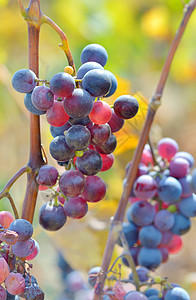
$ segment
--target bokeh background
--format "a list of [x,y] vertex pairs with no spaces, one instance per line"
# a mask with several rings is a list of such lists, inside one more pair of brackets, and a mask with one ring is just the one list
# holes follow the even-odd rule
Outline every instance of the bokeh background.
[[[74,0],[46,0],[41,0],[41,5],[43,12],[53,19],[66,33],[70,44],[76,67],[80,67],[80,54],[83,47],[90,43],[99,43],[107,49],[109,56],[106,68],[111,71],[117,76],[119,83],[118,89],[112,100],[123,94],[136,94],[141,106],[140,111],[136,119],[128,122],[122,132],[118,134],[119,146],[116,152],[116,158],[113,170],[109,171],[102,175],[108,186],[108,193],[102,202],[92,205],[87,216],[80,221],[68,221],[64,228],[55,233],[48,233],[42,230],[38,223],[38,209],[48,198],[49,192],[40,192],[38,199],[34,223],[34,238],[40,243],[40,253],[33,263],[33,273],[37,278],[40,285],[45,291],[47,300],[56,300],[63,290],[63,283],[60,270],[57,265],[57,254],[59,249],[73,268],[79,270],[85,277],[88,270],[92,267],[100,264],[106,240],[110,218],[115,212],[122,190],[122,184],[125,173],[125,166],[131,159],[139,137],[146,112],[147,103],[157,84],[163,64],[173,37],[182,17],[183,11],[183,1],[177,0],[150,0],[146,1],[138,0]],[[19,7],[16,0],[0,0],[0,178],[1,188],[15,172],[28,161],[29,145],[29,115],[23,104],[23,96],[14,91],[11,85],[11,78],[16,70],[28,67],[28,53],[27,26],[20,13]],[[154,144],[162,137],[173,137],[178,143],[181,150],[188,151],[196,158],[196,95],[196,13],[194,13],[190,21],[173,63],[168,81],[164,92],[162,104],[158,111],[151,133],[151,137]],[[168,277],[170,281],[179,283],[188,289],[194,300],[196,285],[196,227],[193,219],[191,231],[184,236],[184,250],[179,254],[171,257],[169,261],[158,269],[159,273]],[[41,29],[40,42],[40,78],[50,80],[55,73],[62,71],[67,64],[64,54],[58,46],[60,40],[58,36],[47,24]],[[24,196],[26,184],[25,175],[18,180],[12,189],[12,194],[20,210]],[[47,153],[51,137],[44,115],[41,119],[41,127],[42,141]],[[4,198],[0,203],[0,210],[11,208]],[[48,156],[49,162],[55,166],[55,162]],[[24,1],[24,5],[28,7],[28,1]],[[59,172],[64,171],[59,166]]]

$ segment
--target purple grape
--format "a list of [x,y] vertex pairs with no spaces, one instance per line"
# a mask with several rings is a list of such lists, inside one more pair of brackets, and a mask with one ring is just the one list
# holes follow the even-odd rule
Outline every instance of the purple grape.
[[190,227],[191,227],[191,223],[190,219],[181,214],[181,213],[176,212],[172,215],[174,215],[174,224],[172,228],[169,230],[173,233],[177,235],[182,235],[189,231]]
[[52,92],[47,86],[43,85],[44,86],[37,86],[33,91],[31,96],[32,102],[35,107],[40,110],[47,110],[52,107],[52,106],[54,102],[54,96]]
[[161,232],[166,231],[167,231],[172,228],[172,227],[174,224],[174,217],[172,213],[167,210],[160,210],[162,211],[158,211],[155,216],[154,223],[155,227],[161,231]]
[[142,226],[141,227],[149,225],[153,222],[156,212],[155,208],[151,204],[146,201],[137,201],[139,202],[135,202],[127,211],[127,216],[128,220],[134,223],[138,226]]
[[64,210],[67,216],[74,219],[79,219],[85,216],[88,211],[88,205],[85,200],[81,197],[75,197],[73,198],[68,198],[68,199],[64,204]]
[[173,159],[172,159],[169,166],[170,174],[170,176],[177,178],[181,178],[187,175],[187,174],[190,170],[190,166],[189,162],[186,159],[178,157]]
[[104,67],[107,61],[108,57],[107,51],[106,51],[104,47],[98,44],[88,44],[82,51],[81,56],[81,60],[82,64],[83,64],[87,62],[91,62],[91,61],[99,63],[100,65]]
[[190,195],[192,196],[182,199],[178,204],[179,210],[181,213],[182,214],[187,217],[195,217],[196,215],[196,195],[194,194]]
[[105,72],[110,76],[111,82],[111,86],[109,91],[105,96],[105,97],[109,97],[114,94],[117,88],[118,82],[117,84],[117,80],[113,73],[107,70]]
[[86,182],[84,190],[81,196],[87,201],[90,202],[97,202],[103,199],[106,193],[106,185],[104,181],[99,177],[95,175],[93,176],[87,176],[86,178]]
[[194,164],[194,162],[195,162],[193,157],[190,153],[183,151],[179,151],[181,152],[177,152],[174,157],[175,158],[180,158],[178,157],[186,159],[189,163],[190,168],[192,168]]
[[36,180],[39,185],[42,185],[51,186],[55,185],[59,174],[56,168],[50,165],[43,165],[39,170],[39,172],[37,176],[36,175]]
[[87,72],[84,76],[82,80],[82,87],[94,97],[100,97],[106,95],[109,91],[111,87],[111,80],[109,75],[108,74],[105,70],[95,69]]
[[148,300],[148,299],[143,293],[136,291],[131,291],[129,292],[124,296],[124,300]]
[[46,113],[46,111],[44,110],[40,110],[38,109],[33,105],[31,97],[32,93],[33,92],[29,92],[28,94],[27,92],[24,98],[24,102],[25,106],[29,112],[30,112],[36,115],[42,115]]
[[76,162],[76,166],[80,172],[81,172],[84,174],[89,176],[97,174],[101,169],[102,165],[102,160],[100,154],[94,150],[88,149],[90,150],[85,151],[82,157],[77,157]]
[[35,82],[36,77],[35,73],[32,71],[28,69],[23,69],[16,71],[12,78],[12,84],[15,90],[21,93],[28,93],[32,91],[35,88],[36,84],[36,80]]
[[111,118],[108,123],[111,129],[111,132],[117,132],[123,127],[125,120],[121,118],[118,117],[115,113],[113,107],[112,110],[112,114]]
[[81,125],[75,125],[68,129],[68,130],[66,133],[65,138],[67,145],[72,149],[76,151],[85,150],[88,146],[90,142],[91,136],[90,132],[85,126]]
[[179,287],[174,287],[173,289],[169,290],[166,294],[164,298],[166,300],[190,300],[190,296],[188,294],[183,288]]
[[[145,267],[138,267],[137,269],[136,267],[136,271],[138,275],[140,281],[143,282],[148,281],[149,278],[149,274],[150,270]],[[129,279],[132,280],[133,280],[133,273],[131,272],[129,276]]]
[[106,124],[97,125],[99,124],[92,124],[90,123],[87,127],[89,130],[91,134],[91,143],[94,144],[102,144],[106,143],[109,138],[111,134],[110,126],[106,123]]
[[66,142],[65,137],[64,135],[62,135],[55,137],[51,142],[49,148],[50,153],[53,158],[59,161],[66,161],[70,159],[70,158],[74,156],[75,151],[68,146]]
[[140,175],[142,176],[138,177],[134,184],[133,189],[135,196],[141,199],[142,200],[149,200],[147,199],[152,198],[156,195],[157,191],[157,184],[155,180],[149,175]]
[[161,264],[162,260],[162,255],[160,250],[156,248],[153,248],[141,247],[140,251],[138,255],[138,262],[140,265],[145,267],[149,269],[153,269],[158,267]]
[[53,76],[50,82],[50,88],[53,94],[57,96],[57,97],[61,97],[63,98],[69,96],[73,93],[75,87],[75,83],[74,79],[70,74],[63,72],[59,73],[58,73]]
[[138,101],[132,96],[130,95],[124,95],[117,98],[114,103],[114,111],[119,118],[127,119],[131,119],[132,118],[137,114],[139,107]]
[[152,225],[150,225],[142,227],[139,233],[139,239],[142,245],[143,246],[151,248],[158,246],[160,244],[162,237],[162,236],[161,232]]
[[33,239],[29,239],[29,240],[22,242],[17,242],[12,246],[12,250],[15,255],[19,257],[26,257],[30,255],[34,252],[35,248],[35,241]]
[[68,121],[67,124],[66,122],[63,126],[57,127],[53,127],[55,126],[50,125],[50,131],[51,135],[55,138],[55,137],[60,135],[64,135],[64,132],[68,130],[71,126]]
[[99,69],[104,70],[104,69],[99,63],[95,62],[87,62],[83,64],[82,64],[78,70],[77,75],[77,79],[82,79],[87,72],[94,69]]
[[30,222],[24,219],[16,219],[10,224],[9,229],[9,230],[14,231],[18,234],[18,241],[21,242],[26,241],[31,238],[31,237],[33,233],[33,227]]
[[178,179],[178,180],[180,183],[182,187],[182,191],[181,198],[187,198],[191,196],[192,194],[192,176],[189,174],[184,177]]
[[68,170],[61,175],[59,181],[59,187],[61,191],[65,196],[72,197],[76,197],[80,195],[83,191],[85,186],[85,177],[82,173],[77,170]]
[[162,239],[160,243],[162,245],[166,245],[170,243],[173,237],[173,233],[172,233],[169,231],[164,231],[166,232],[162,232]]
[[87,116],[88,117],[80,118],[75,118],[75,119],[70,117],[68,121],[69,124],[74,125],[81,125],[85,126],[91,122],[90,118]]
[[93,101],[94,99],[86,90],[78,88],[76,89],[75,89],[71,96],[65,98],[63,105],[66,113],[72,118],[84,118],[88,116],[91,111],[93,107]]
[[100,154],[104,154],[105,155],[110,154],[115,150],[117,145],[117,141],[116,137],[112,134],[111,134],[107,141],[103,144],[100,145],[96,145],[95,148]]
[[158,152],[161,157],[168,160],[168,161],[172,161],[171,160],[177,152],[179,148],[178,144],[177,143],[174,139],[165,137],[167,138],[163,138],[158,142],[157,147]]
[[60,205],[56,206],[49,203],[44,203],[46,204],[42,205],[39,211],[39,222],[42,227],[47,230],[52,231],[56,231],[63,227],[67,219],[67,217],[62,206]]
[[159,198],[163,201],[171,204],[177,202],[179,199],[182,193],[182,189],[181,185],[178,180],[173,177],[169,176],[170,177],[165,177],[159,181],[158,188],[158,194]]
[[162,263],[164,263],[168,260],[169,256],[169,252],[168,248],[164,247],[160,247],[159,245],[159,250],[161,251],[162,257]]

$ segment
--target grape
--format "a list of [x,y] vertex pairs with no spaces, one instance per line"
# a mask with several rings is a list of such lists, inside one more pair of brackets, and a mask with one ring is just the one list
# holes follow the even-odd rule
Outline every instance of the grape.
[[40,247],[39,249],[39,245],[38,242],[34,240],[35,246],[33,253],[27,256],[26,255],[26,259],[27,261],[32,260],[38,255]]
[[94,144],[102,144],[106,142],[109,138],[111,134],[110,126],[107,123],[105,124],[100,125],[96,124],[92,124],[90,123],[87,127],[89,130],[91,134],[91,143]]
[[59,73],[58,73],[53,76],[50,82],[50,88],[53,94],[54,94],[58,97],[65,97],[70,96],[73,92],[75,87],[75,83],[74,79],[70,74],[63,72]]
[[132,118],[137,114],[139,107],[138,101],[132,96],[128,95],[124,95],[117,98],[114,103],[114,111],[119,118],[128,119]]
[[[142,175],[146,175],[149,171],[148,167],[144,164],[142,163],[141,162],[138,166],[138,168],[137,172],[136,177],[138,177]],[[127,176],[129,168],[131,167],[132,163],[133,162],[129,162],[126,166],[126,176]]]
[[97,69],[93,69],[93,70],[88,71],[84,76],[82,80],[82,87],[94,97],[100,97],[106,95],[109,91],[111,87],[111,81],[110,77],[106,71],[104,70]]
[[39,170],[39,172],[37,176],[36,175],[36,180],[39,185],[41,184],[42,185],[52,186],[55,185],[59,174],[56,168],[50,165],[43,165]]
[[161,157],[167,159],[169,162],[172,159],[177,152],[179,148],[179,147],[176,141],[171,138],[163,138],[158,142],[157,147],[158,152]]
[[39,222],[42,227],[47,230],[52,231],[56,231],[60,229],[65,223],[67,219],[67,217],[62,206],[60,205],[52,205],[49,203],[44,203],[46,204],[42,205],[39,211]]
[[6,300],[7,298],[7,294],[5,289],[0,285],[0,300]]
[[11,272],[7,278],[6,277],[5,284],[6,288],[8,292],[12,295],[18,295],[24,292],[25,288],[25,280],[21,274],[19,273],[15,273]]
[[24,293],[22,294],[22,298],[23,297],[27,300],[43,300],[44,298],[44,294],[40,287],[36,284],[30,284],[26,286],[25,289]]
[[33,105],[31,97],[32,93],[31,91],[30,93],[26,93],[25,97],[24,98],[24,104],[28,111],[36,115],[42,115],[46,113],[46,111],[44,110],[40,110],[38,109]]
[[162,236],[161,232],[152,225],[147,225],[149,226],[142,227],[139,233],[139,239],[141,243],[143,246],[152,248],[158,246],[160,244],[162,237]]
[[188,294],[183,288],[179,287],[174,287],[173,289],[169,290],[166,294],[164,298],[166,300],[190,300],[190,298]]
[[77,79],[82,79],[87,72],[94,69],[99,69],[104,70],[104,69],[99,63],[95,62],[87,62],[83,64],[82,64],[78,70],[77,75]]
[[169,257],[169,252],[168,248],[163,247],[159,247],[160,252],[161,250],[162,258],[162,263],[168,262],[167,261]]
[[173,215],[175,220],[174,219],[174,224],[172,228],[169,230],[173,233],[177,235],[182,235],[186,233],[188,230],[189,232],[190,226],[191,228],[191,223],[190,219],[177,212],[176,211]]
[[160,244],[164,246],[165,245],[166,245],[170,243],[173,237],[173,233],[172,233],[169,231],[164,231],[166,232],[162,232],[162,239]]
[[192,193],[192,185],[191,187],[192,180],[192,176],[189,174],[184,177],[178,179],[178,180],[180,183],[182,187],[182,191],[181,198],[186,198],[191,197]]
[[195,217],[196,215],[196,195],[194,194],[193,194],[189,197],[185,198],[180,201],[178,205],[179,209],[179,210],[184,216],[189,217]]
[[149,175],[141,175],[135,182],[133,188],[134,193],[136,197],[140,198],[142,200],[149,200],[147,199],[152,198],[156,195],[157,191],[157,184],[155,180]]
[[3,257],[0,257],[0,284],[3,283],[10,273],[9,267],[6,261]]
[[131,291],[129,292],[124,296],[124,300],[148,300],[148,299],[145,295],[140,292],[136,291]]
[[152,224],[153,221],[156,213],[154,206],[153,206],[149,203],[146,201],[137,201],[139,202],[135,202],[127,211],[127,217],[129,221],[133,222],[138,226],[146,226]]
[[174,217],[172,213],[167,210],[163,210],[157,212],[155,216],[154,223],[155,227],[161,231],[167,231],[172,228],[172,227],[174,224]]
[[68,121],[67,123],[66,123],[62,126],[58,127],[50,126],[50,131],[53,137],[59,136],[60,135],[64,135],[64,132],[68,130],[71,126]]
[[18,234],[18,241],[22,242],[27,240],[30,239],[33,233],[33,227],[30,222],[24,219],[17,219],[11,223],[9,227],[9,230],[14,231]]
[[93,101],[94,99],[86,90],[78,88],[76,89],[75,89],[71,96],[65,98],[64,103],[64,107],[65,111],[70,117],[75,118],[83,118],[88,116],[92,110],[93,106]]
[[99,266],[95,266],[97,267],[94,267],[91,269],[90,270],[88,273],[88,282],[92,288],[93,287],[94,287],[96,283],[97,277],[100,271],[101,271],[101,267]]
[[181,178],[185,176],[186,176],[190,169],[189,164],[189,163],[186,159],[182,158],[178,157],[180,158],[174,158],[170,163],[169,168],[170,172],[170,176],[172,176],[176,178]]
[[85,200],[81,197],[75,197],[73,198],[68,198],[68,199],[64,204],[64,210],[68,217],[76,219],[79,219],[85,216],[88,211],[88,205]]
[[117,88],[118,82],[117,84],[117,80],[113,73],[107,70],[104,71],[109,75],[111,82],[111,86],[109,91],[105,96],[105,97],[109,97],[114,94]]
[[[134,261],[135,265],[138,265],[137,257],[140,250],[140,248],[138,247],[131,247],[129,248],[130,254],[131,254]],[[129,264],[127,259],[125,258],[127,257],[122,257],[122,261],[125,265],[129,267]]]
[[15,90],[21,93],[28,93],[32,91],[35,88],[36,84],[36,80],[35,82],[36,77],[35,73],[32,71],[28,69],[21,69],[14,73],[13,77],[12,78],[12,84]]
[[[150,270],[145,267],[138,267],[137,269],[136,267],[136,271],[138,275],[140,281],[143,282],[148,281],[149,278],[149,274]],[[131,272],[129,276],[129,279],[132,280],[133,280],[133,273]]]
[[163,300],[163,298],[158,296],[159,295],[154,295],[149,297],[148,296],[148,300]]
[[80,195],[84,189],[85,185],[85,180],[86,182],[84,175],[80,172],[76,170],[68,170],[61,175],[59,181],[59,187],[62,192],[65,196],[71,197],[75,197]]
[[112,110],[112,114],[111,118],[108,123],[111,129],[111,132],[116,132],[120,130],[123,126],[125,121],[124,120],[124,119],[118,117],[115,113],[113,107]]
[[[128,244],[130,248],[137,242],[138,238],[138,230],[137,226],[133,223],[132,222],[126,223],[124,222],[122,227],[123,231],[124,234]],[[118,241],[117,241],[120,246],[122,246],[122,244],[120,239],[120,237]]]
[[89,115],[90,118],[92,122],[94,122],[96,124],[103,124],[107,123],[111,119],[112,113],[111,106],[110,108],[109,104],[104,101],[99,101],[101,100],[94,102],[93,108]]
[[153,164],[153,159],[152,154],[150,149],[144,148],[144,150],[143,150],[141,159],[140,163],[142,163],[146,165],[152,164],[153,166],[154,162]]
[[140,265],[145,267],[149,269],[153,269],[158,267],[161,264],[162,260],[162,255],[160,250],[156,248],[153,248],[141,247],[140,251],[138,255],[138,262]]
[[12,215],[9,211],[0,211],[0,223],[5,229],[9,228],[10,224],[14,221],[14,219]]
[[169,203],[173,203],[177,202],[180,197],[182,193],[182,188],[178,180],[173,177],[169,176],[170,177],[162,177],[164,178],[160,180],[158,186],[158,195],[161,200],[166,202]]
[[69,119],[69,117],[66,113],[63,106],[63,101],[60,101],[54,100],[54,102],[51,108],[47,110],[46,114],[46,118],[48,123],[53,126],[60,127],[66,124],[66,123]]
[[62,135],[55,137],[51,142],[49,148],[50,153],[53,158],[59,161],[66,161],[70,159],[70,158],[74,156],[75,151],[68,146],[66,142],[65,137],[64,135]]
[[24,242],[17,242],[13,245],[12,249],[14,254],[19,257],[25,257],[32,254],[34,252],[35,248],[35,241],[32,239],[30,239]]
[[32,102],[35,107],[40,110],[44,110],[44,111],[52,107],[52,106],[54,102],[54,96],[50,89],[46,86],[44,85],[42,86],[37,86],[33,91],[31,96]]
[[90,123],[91,123],[91,121],[89,117],[87,116],[88,117],[80,118],[71,118],[70,116],[68,123],[72,125],[81,125],[85,126]]
[[117,143],[117,141],[115,135],[111,134],[108,140],[103,144],[99,145],[95,145],[95,149],[101,154],[108,155],[106,154],[110,154],[116,149]]
[[68,130],[66,133],[65,138],[67,145],[72,149],[76,151],[85,150],[88,146],[90,142],[91,136],[90,132],[85,126],[81,125],[75,125],[68,129]]
[[102,167],[100,171],[101,172],[107,171],[108,170],[112,167],[114,160],[114,155],[111,153],[112,154],[104,155],[101,154],[102,163]]
[[144,292],[147,297],[153,296],[154,295],[158,296],[159,295],[159,291],[153,288],[150,288],[148,289]]
[[183,243],[182,240],[181,236],[177,235],[174,234],[171,240],[166,246],[169,251],[170,254],[177,254],[182,248]]
[[82,51],[81,56],[81,60],[82,64],[86,63],[91,61],[99,63],[102,67],[103,66],[106,64],[108,57],[107,51],[106,51],[104,47],[98,44],[88,44]]
[[181,152],[177,152],[174,157],[175,158],[179,157],[182,158],[186,159],[189,163],[190,168],[192,168],[195,162],[193,157],[190,153],[183,151],[179,151]]
[[89,176],[97,174],[101,169],[102,165],[102,160],[100,154],[94,150],[90,150],[90,149],[86,151],[85,151],[82,157],[77,157],[76,162],[76,166],[80,172],[81,172],[84,174]]
[[86,177],[86,182],[84,190],[82,194],[82,196],[86,201],[91,202],[97,202],[104,198],[106,191],[106,185],[104,181],[100,177],[93,175],[95,176],[90,176]]

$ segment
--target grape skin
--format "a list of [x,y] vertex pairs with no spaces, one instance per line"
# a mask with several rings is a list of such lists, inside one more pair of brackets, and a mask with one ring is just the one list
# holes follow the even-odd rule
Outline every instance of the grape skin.
[[39,185],[44,185],[51,186],[55,185],[59,174],[56,168],[52,166],[48,165],[45,165],[41,167],[37,176],[36,175],[36,180]]
[[68,146],[66,142],[65,137],[64,135],[59,135],[61,136],[56,136],[51,142],[49,148],[50,153],[52,157],[58,161],[66,161],[70,159],[70,158],[74,156],[75,151]]
[[50,82],[50,88],[53,93],[54,94],[58,97],[66,97],[70,96],[73,92],[75,87],[75,83],[74,79],[70,74],[63,72],[59,73],[58,73],[53,76]]
[[77,170],[68,170],[61,175],[59,181],[59,187],[61,191],[65,196],[72,197],[76,197],[80,195],[83,191],[85,186],[85,177],[82,173]]
[[0,257],[0,284],[3,283],[10,273],[9,267],[6,261],[3,257]]
[[82,80],[82,85],[84,89],[88,92],[94,97],[100,97],[106,95],[109,91],[111,87],[111,81],[110,77],[105,70],[95,69],[87,72],[84,76]]
[[103,199],[106,193],[106,185],[104,181],[99,177],[95,175],[93,176],[88,176],[86,177],[86,181],[83,193],[82,192],[82,196],[86,201],[91,202],[97,202]]
[[79,219],[85,216],[88,211],[88,205],[85,200],[81,197],[72,197],[74,198],[69,198],[64,204],[64,210],[68,217],[75,219]]
[[90,150],[85,151],[82,157],[77,157],[76,162],[76,167],[77,167],[79,171],[88,176],[97,174],[101,169],[102,165],[102,160],[100,154],[94,150]]
[[112,134],[111,134],[108,140],[103,144],[99,145],[95,145],[95,149],[101,154],[108,155],[106,154],[111,154],[116,148],[117,144],[117,140],[115,136]]
[[32,91],[35,88],[36,84],[36,80],[35,82],[36,77],[35,73],[32,71],[28,69],[21,69],[14,73],[13,77],[12,78],[12,85],[16,91],[20,92],[21,93],[28,93]]
[[26,93],[25,97],[24,98],[24,104],[28,111],[36,115],[42,115],[47,113],[45,112],[47,111],[38,109],[33,105],[31,97],[32,93],[31,91],[30,93]]
[[75,125],[68,129],[68,130],[66,133],[65,138],[66,142],[70,148],[75,150],[76,151],[85,150],[88,146],[90,142],[91,136],[90,132],[85,126],[81,125]]
[[87,62],[83,64],[82,64],[78,70],[77,75],[77,79],[82,79],[87,72],[94,69],[99,69],[104,70],[104,69],[99,63],[95,62]]
[[91,61],[99,63],[100,65],[104,67],[106,63],[108,58],[108,54],[105,48],[102,46],[98,44],[88,44],[82,51],[81,56],[81,60],[82,64],[86,63]]
[[114,103],[114,111],[119,118],[127,119],[131,119],[132,118],[137,114],[139,107],[138,101],[132,96],[128,95],[124,95],[117,98]]
[[31,237],[33,233],[33,227],[30,222],[24,219],[17,219],[11,223],[9,227],[9,230],[14,231],[18,234],[18,241],[26,241],[31,238]]
[[19,273],[15,273],[11,272],[7,278],[6,277],[5,284],[6,288],[8,292],[12,295],[18,295],[24,292],[25,288],[25,280],[21,274]]
[[33,91],[31,97],[33,105],[38,109],[43,111],[47,110],[51,108],[54,102],[54,96],[51,90],[47,87],[43,85],[44,86],[37,86]]
[[35,248],[35,241],[32,239],[30,239],[24,242],[16,242],[14,246],[13,244],[12,250],[13,248],[13,252],[16,256],[21,257],[25,257],[32,254],[34,252]]
[[42,205],[39,211],[39,222],[42,227],[47,230],[52,231],[56,231],[60,229],[65,223],[67,219],[67,217],[61,205],[56,206],[52,205],[49,203],[44,203],[46,204]]

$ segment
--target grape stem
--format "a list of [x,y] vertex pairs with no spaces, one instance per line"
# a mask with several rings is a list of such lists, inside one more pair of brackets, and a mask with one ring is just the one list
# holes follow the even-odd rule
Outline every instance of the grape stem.
[[[101,266],[100,276],[98,276],[97,283],[95,287],[93,300],[101,299],[102,294],[108,268],[109,268],[110,263],[117,238],[113,233],[115,231],[115,227],[119,226],[119,222],[123,222],[123,221],[128,200],[137,172],[138,166],[139,165],[144,147],[147,142],[151,126],[153,122],[155,114],[158,108],[161,104],[161,99],[163,92],[169,73],[170,67],[177,49],[181,40],[183,34],[187,26],[187,24],[196,6],[196,0],[191,0],[185,7],[183,17],[179,27],[174,38],[170,47],[169,52],[162,70],[160,78],[155,92],[150,101],[146,118],[144,124],[142,132],[139,140],[138,145],[134,154],[131,167],[129,169],[127,176],[127,180],[124,186],[124,188],[119,204],[112,222],[110,228],[108,238],[105,249]],[[135,282],[135,278],[133,277],[133,278]]]
[[6,193],[5,196],[6,197],[8,198],[12,207],[14,213],[15,219],[19,219],[19,215],[16,207],[13,199],[11,195],[9,194],[11,193]]

